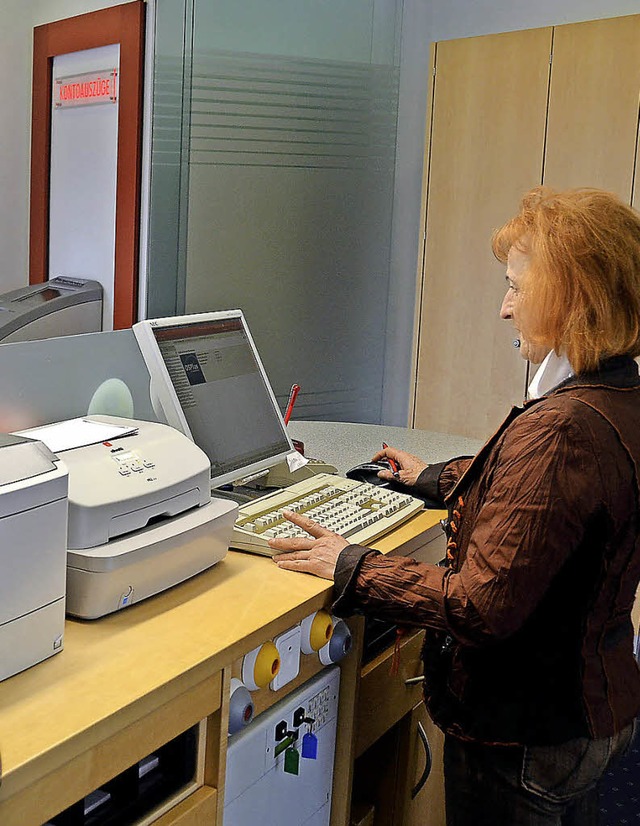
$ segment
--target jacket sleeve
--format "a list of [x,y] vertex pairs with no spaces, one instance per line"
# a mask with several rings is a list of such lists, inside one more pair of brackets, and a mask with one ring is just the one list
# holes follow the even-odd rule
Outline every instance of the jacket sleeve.
[[474,458],[465,456],[456,458],[445,462],[428,465],[418,477],[414,486],[408,488],[408,493],[414,493],[440,503],[444,506],[444,501],[450,490],[454,487],[458,480]]
[[[339,559],[335,610],[341,612],[366,611],[402,624],[445,629],[467,644],[483,645],[515,633],[534,610],[563,564],[582,539],[591,516],[601,501],[602,481],[592,439],[587,428],[561,412],[536,408],[531,414],[519,417],[506,431],[491,477],[480,482],[486,487],[482,505],[472,526],[462,524],[462,530],[471,530],[465,560],[458,572],[409,559],[361,553],[352,576],[347,576]],[[348,569],[348,556],[343,560]]]

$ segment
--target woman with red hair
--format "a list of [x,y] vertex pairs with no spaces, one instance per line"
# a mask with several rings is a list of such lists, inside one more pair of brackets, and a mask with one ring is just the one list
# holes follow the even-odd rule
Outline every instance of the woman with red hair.
[[614,757],[629,747],[640,706],[640,670],[634,656],[631,612],[640,577],[640,382],[635,357],[640,355],[640,216],[611,193],[586,189],[557,192],[538,187],[524,197],[519,213],[493,235],[493,254],[506,264],[507,291],[499,314],[518,329],[523,357],[541,363],[523,408],[515,408],[476,456],[428,466],[410,454],[389,447],[376,456],[393,458],[400,467],[395,479],[445,504],[449,512],[446,566],[429,565],[406,558],[391,558],[355,545],[296,514],[288,517],[309,532],[309,537],[272,541],[278,566],[335,579],[335,614],[370,613],[405,625],[424,627],[425,702],[434,720],[445,732],[445,783],[448,826],[595,826],[598,821],[598,783]]

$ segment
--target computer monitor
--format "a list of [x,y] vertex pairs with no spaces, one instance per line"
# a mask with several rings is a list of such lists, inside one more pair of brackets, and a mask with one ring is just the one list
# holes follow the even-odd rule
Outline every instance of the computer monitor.
[[213,488],[255,475],[283,460],[294,450],[273,392],[242,312],[234,310],[140,321],[132,327],[150,374],[151,399],[157,414],[162,413],[169,424],[186,434],[208,455],[211,463],[211,484]]

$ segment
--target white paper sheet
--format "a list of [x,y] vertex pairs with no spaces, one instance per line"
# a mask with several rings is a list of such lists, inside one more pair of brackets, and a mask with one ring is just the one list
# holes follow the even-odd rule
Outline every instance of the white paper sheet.
[[42,441],[52,452],[56,453],[83,446],[108,441],[137,432],[137,426],[127,427],[93,421],[82,418],[77,418],[62,422],[22,431],[15,434]]

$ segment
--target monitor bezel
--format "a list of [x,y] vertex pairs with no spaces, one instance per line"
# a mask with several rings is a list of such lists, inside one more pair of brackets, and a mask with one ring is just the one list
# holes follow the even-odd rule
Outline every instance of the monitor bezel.
[[154,329],[167,329],[233,319],[240,320],[274,411],[287,444],[287,448],[271,457],[263,458],[241,468],[215,476],[211,475],[211,489],[260,475],[282,461],[295,450],[266,372],[242,310],[228,310],[142,320],[134,324],[132,328],[150,376],[150,392],[151,402],[156,414],[164,417],[168,424],[182,432],[196,443],[180,403],[154,333]]

